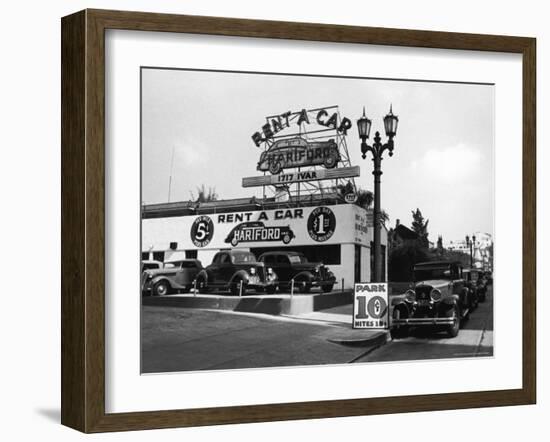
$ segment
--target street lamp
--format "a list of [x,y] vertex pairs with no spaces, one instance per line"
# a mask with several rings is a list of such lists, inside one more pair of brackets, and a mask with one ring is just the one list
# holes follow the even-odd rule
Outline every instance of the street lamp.
[[473,252],[472,248],[473,246],[475,251],[475,245],[476,239],[475,235],[472,235],[472,239],[470,241],[470,238],[467,234],[465,238],[466,240],[466,244],[469,248],[470,256],[470,267],[474,268],[473,267]]
[[374,282],[382,282],[383,278],[382,271],[382,257],[380,236],[381,232],[380,184],[382,154],[387,149],[390,157],[393,155],[394,144],[393,138],[396,134],[398,123],[398,117],[394,115],[390,105],[390,111],[383,119],[385,131],[389,140],[384,144],[381,143],[380,132],[375,132],[374,141],[373,145],[368,145],[366,140],[369,138],[372,121],[365,116],[365,108],[363,108],[363,115],[357,122],[359,137],[361,140],[361,146],[362,158],[365,159],[367,152],[371,152],[373,156],[374,170],[373,168],[374,182]]

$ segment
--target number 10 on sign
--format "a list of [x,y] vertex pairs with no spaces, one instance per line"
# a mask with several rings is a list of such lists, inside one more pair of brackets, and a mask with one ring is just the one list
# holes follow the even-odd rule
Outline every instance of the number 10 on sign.
[[389,325],[388,314],[389,310],[388,305],[388,287],[387,283],[357,283],[355,286],[354,295],[353,328],[372,329],[386,329]]

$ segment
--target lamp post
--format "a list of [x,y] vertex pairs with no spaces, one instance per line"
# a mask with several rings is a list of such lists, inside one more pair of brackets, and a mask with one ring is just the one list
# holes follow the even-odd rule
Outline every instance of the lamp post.
[[469,248],[470,256],[470,267],[474,268],[473,267],[473,246],[475,252],[475,245],[476,239],[475,235],[472,235],[472,239],[470,241],[470,238],[467,234],[465,238],[466,240],[466,244]]
[[391,105],[390,112],[383,118],[385,131],[388,138],[387,142],[383,145],[379,131],[375,133],[373,145],[366,144],[369,137],[372,121],[366,117],[364,107],[363,115],[357,122],[359,137],[361,140],[361,146],[362,158],[365,159],[368,151],[372,152],[374,167],[373,172],[374,177],[374,275],[373,282],[383,282],[382,267],[381,234],[380,177],[382,175],[381,166],[383,151],[388,150],[389,156],[393,155],[394,144],[393,139],[396,133],[398,122],[398,117],[393,115]]

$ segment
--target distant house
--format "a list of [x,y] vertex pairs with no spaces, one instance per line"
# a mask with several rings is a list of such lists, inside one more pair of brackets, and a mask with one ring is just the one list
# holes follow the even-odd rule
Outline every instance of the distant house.
[[397,218],[395,227],[390,229],[388,233],[388,244],[390,248],[395,248],[403,245],[409,243],[413,243],[418,240],[419,236],[418,234],[409,228],[404,225],[400,224],[400,220]]

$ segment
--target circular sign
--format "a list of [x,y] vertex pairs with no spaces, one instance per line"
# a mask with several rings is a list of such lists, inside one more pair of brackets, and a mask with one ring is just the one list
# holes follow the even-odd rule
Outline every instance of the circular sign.
[[318,242],[323,242],[329,239],[334,233],[336,226],[336,219],[334,214],[328,207],[316,207],[311,213],[308,218],[307,226],[308,232],[311,238]]
[[353,192],[349,192],[351,193],[347,193],[344,197],[344,200],[348,203],[352,204],[356,202],[357,200],[357,195]]
[[386,314],[387,308],[387,304],[384,298],[377,296],[373,296],[369,301],[367,306],[367,310],[371,318],[378,319],[383,318]]
[[210,217],[203,215],[196,218],[193,223],[191,227],[190,235],[192,241],[196,247],[204,247],[209,244],[213,236],[214,230],[214,226],[212,221]]

